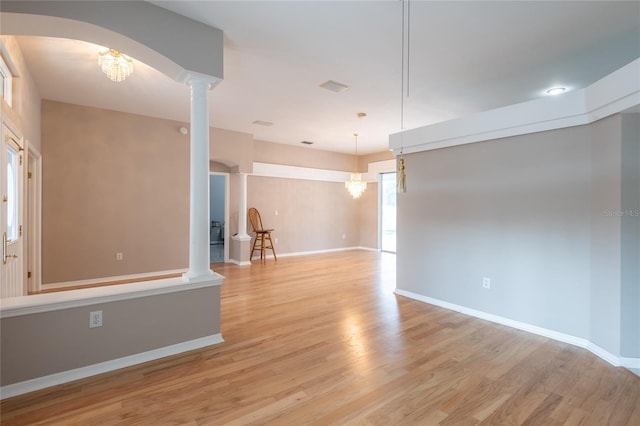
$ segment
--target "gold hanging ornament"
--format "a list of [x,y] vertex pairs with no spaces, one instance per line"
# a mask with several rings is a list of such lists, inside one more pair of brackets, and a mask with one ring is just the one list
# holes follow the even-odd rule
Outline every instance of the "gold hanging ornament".
[[405,166],[404,159],[401,151],[401,154],[397,161],[397,193],[406,193],[406,183]]

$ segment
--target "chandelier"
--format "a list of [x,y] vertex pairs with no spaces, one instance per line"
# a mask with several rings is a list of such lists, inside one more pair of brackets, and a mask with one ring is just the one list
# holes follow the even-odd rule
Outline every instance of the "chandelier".
[[362,180],[362,174],[357,171],[357,141],[358,133],[354,133],[355,141],[355,157],[356,155],[355,163],[356,165],[353,172],[350,175],[350,179],[345,182],[345,187],[351,195],[353,199],[358,199],[362,194],[365,190],[367,186],[367,182]]
[[101,67],[102,71],[106,74],[108,78],[115,82],[120,82],[126,79],[133,72],[133,63],[131,59],[123,55],[120,51],[114,49],[110,49],[107,51],[98,54],[98,63]]

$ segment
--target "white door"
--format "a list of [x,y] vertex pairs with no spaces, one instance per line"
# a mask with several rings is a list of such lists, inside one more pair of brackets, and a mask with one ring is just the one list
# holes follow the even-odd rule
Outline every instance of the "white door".
[[2,141],[0,186],[2,197],[1,217],[2,249],[2,260],[0,264],[1,273],[0,298],[21,296],[25,294],[23,282],[23,245],[22,230],[24,201],[23,196],[24,175],[23,170],[24,157],[20,139],[3,124],[2,129]]

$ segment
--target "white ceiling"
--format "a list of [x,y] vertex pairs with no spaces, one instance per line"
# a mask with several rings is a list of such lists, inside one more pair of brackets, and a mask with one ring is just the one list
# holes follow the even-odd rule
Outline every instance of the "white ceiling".
[[[150,2],[225,31],[225,78],[210,94],[212,126],[253,134],[256,139],[298,145],[303,140],[316,142],[311,148],[353,153],[353,132],[359,132],[359,149],[362,154],[387,150],[388,135],[401,130],[401,91],[402,1],[154,1]],[[640,2],[519,1],[507,2],[432,2],[412,0],[410,6],[409,96],[404,99],[404,129],[409,129],[542,96],[548,87],[560,85],[572,89],[581,89],[640,56]],[[82,41],[22,36],[18,40],[43,98],[183,121],[189,121],[189,89],[137,61],[133,76],[119,84],[110,82],[97,67],[98,47]],[[334,93],[317,87],[329,79],[351,86],[346,92]],[[275,123],[269,127],[252,124],[256,119]],[[358,112],[367,112],[367,119],[357,119]]]

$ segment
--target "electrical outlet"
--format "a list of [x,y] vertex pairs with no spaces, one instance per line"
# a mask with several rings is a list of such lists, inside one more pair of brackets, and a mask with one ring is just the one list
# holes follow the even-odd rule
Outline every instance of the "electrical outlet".
[[278,244],[278,240],[279,241],[277,237],[275,238],[274,239],[275,244]]
[[103,317],[103,312],[101,311],[92,311],[94,312],[90,312],[90,322],[89,327],[91,328],[102,327]]
[[117,252],[115,256],[117,262],[118,261],[122,261],[123,259],[123,253],[121,252]]
[[275,210],[275,215],[278,216],[278,210]]
[[486,277],[483,277],[482,282],[482,284],[483,288],[488,289],[490,289],[491,285],[491,281],[490,278]]
[[346,235],[344,232],[342,235],[342,239],[346,239]]

